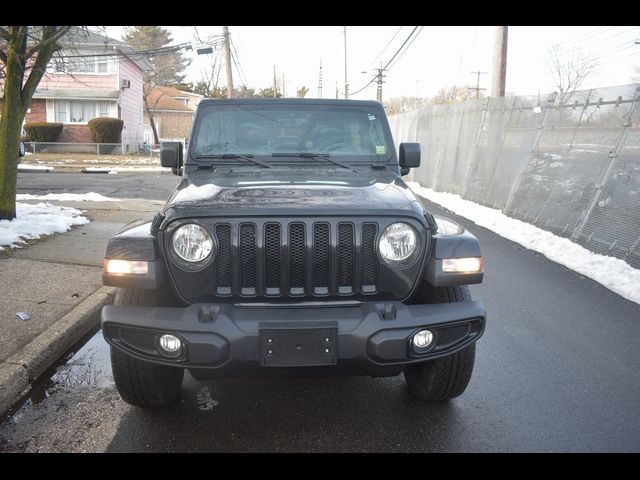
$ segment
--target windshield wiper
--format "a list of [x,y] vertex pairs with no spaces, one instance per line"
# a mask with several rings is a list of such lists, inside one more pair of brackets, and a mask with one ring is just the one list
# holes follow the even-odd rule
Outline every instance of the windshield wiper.
[[196,155],[195,159],[232,159],[241,158],[249,160],[254,163],[262,166],[266,168],[271,168],[270,165],[254,158],[254,155],[250,154],[223,153],[225,154],[214,154]]
[[283,153],[273,153],[271,157],[287,157],[310,158],[321,158],[326,160],[334,164],[353,171],[353,173],[357,171],[351,166],[347,164],[331,158],[328,153],[297,152],[287,152]]

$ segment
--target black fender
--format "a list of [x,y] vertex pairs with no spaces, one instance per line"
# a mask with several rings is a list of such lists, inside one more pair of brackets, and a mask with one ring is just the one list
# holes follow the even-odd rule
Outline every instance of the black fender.
[[448,286],[478,284],[483,281],[484,271],[469,273],[452,273],[443,271],[443,259],[450,259],[474,257],[482,257],[480,243],[476,237],[462,226],[447,218],[446,221],[451,223],[458,227],[454,232],[445,232],[441,227],[432,237],[432,244],[431,253],[426,266],[423,277],[426,282],[433,286]]
[[[124,228],[108,241],[105,253],[105,270],[103,270],[103,285],[110,286],[143,289],[159,289],[166,281],[166,273],[164,263],[158,251],[156,237],[154,233],[156,218],[152,221],[137,220],[127,224]],[[106,261],[111,259],[133,261],[143,261],[148,263],[147,274],[140,274],[106,273]]]

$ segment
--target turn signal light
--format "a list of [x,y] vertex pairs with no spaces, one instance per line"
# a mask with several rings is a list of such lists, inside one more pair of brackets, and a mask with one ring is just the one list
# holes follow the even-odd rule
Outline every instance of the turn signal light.
[[116,259],[105,259],[103,268],[105,273],[112,274],[138,274],[143,275],[148,273],[148,262],[144,261],[131,261]]
[[443,259],[443,272],[448,273],[477,273],[482,271],[483,264],[482,257],[469,257],[467,258]]

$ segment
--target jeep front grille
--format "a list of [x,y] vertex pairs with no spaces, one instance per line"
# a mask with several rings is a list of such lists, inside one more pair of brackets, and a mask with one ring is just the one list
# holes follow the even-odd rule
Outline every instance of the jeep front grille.
[[215,293],[220,296],[230,296],[235,295],[243,297],[261,296],[274,297],[278,296],[291,297],[367,294],[378,292],[378,261],[375,244],[378,231],[377,222],[318,222],[297,220],[289,222],[278,222],[268,221],[264,223],[243,222],[234,224],[216,223],[214,229],[217,245],[217,252],[215,260]]

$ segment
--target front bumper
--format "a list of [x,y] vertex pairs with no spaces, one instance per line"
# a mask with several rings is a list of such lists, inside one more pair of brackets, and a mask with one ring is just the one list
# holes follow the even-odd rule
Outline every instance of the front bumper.
[[[256,307],[225,304],[194,304],[184,308],[112,305],[102,309],[102,331],[107,342],[136,358],[161,364],[181,366],[201,372],[205,370],[220,376],[251,368],[265,373],[287,367],[300,371],[300,367],[318,368],[320,362],[325,371],[337,372],[343,367],[367,374],[375,375],[400,369],[405,365],[449,355],[462,349],[479,339],[485,328],[485,310],[479,301],[426,305],[408,305],[398,302],[369,302],[352,306],[280,307]],[[184,349],[175,359],[163,355],[159,346],[159,337],[167,332],[182,339]],[[427,352],[415,353],[410,340],[417,331],[428,327],[435,335],[435,341]],[[274,363],[272,355],[295,348],[322,349],[326,357],[313,353],[307,365],[304,356],[286,355],[287,365]],[[279,340],[274,344],[269,332],[274,332]],[[329,345],[320,344],[325,340]]]

